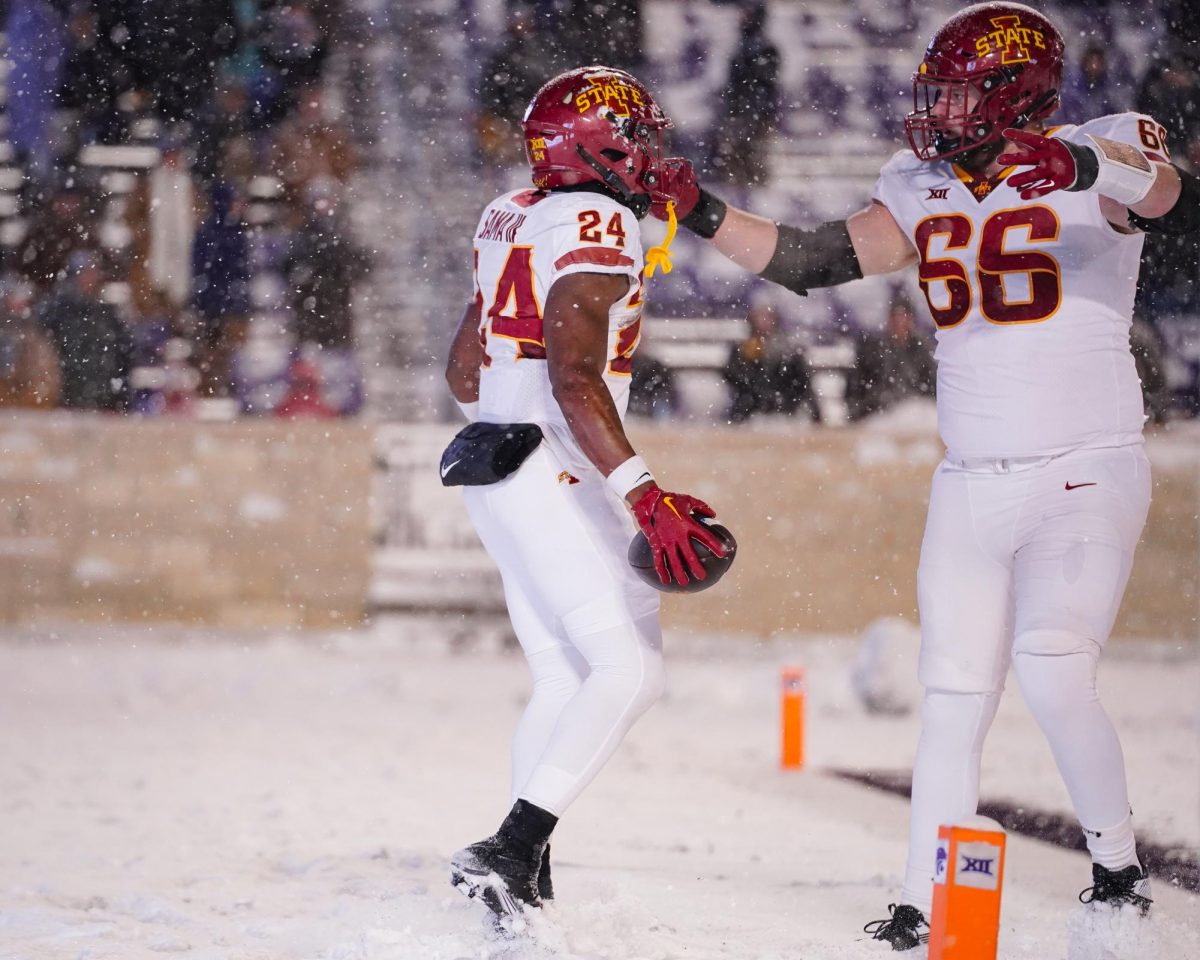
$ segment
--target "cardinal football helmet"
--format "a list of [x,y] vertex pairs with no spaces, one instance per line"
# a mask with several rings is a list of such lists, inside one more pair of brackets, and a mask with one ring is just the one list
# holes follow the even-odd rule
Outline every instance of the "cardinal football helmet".
[[948,159],[1001,142],[1004,128],[1021,127],[1050,115],[1058,107],[1064,52],[1063,37],[1055,25],[1033,8],[1014,2],[988,2],[967,7],[948,19],[930,41],[920,67],[913,77],[914,110],[905,119],[905,127],[913,152],[922,160]]
[[598,65],[570,70],[549,81],[537,92],[527,108],[522,124],[534,186],[542,190],[599,182],[633,208],[642,217],[650,204],[649,192],[658,180],[657,170],[663,159],[663,132],[673,125],[644,85],[626,71]]

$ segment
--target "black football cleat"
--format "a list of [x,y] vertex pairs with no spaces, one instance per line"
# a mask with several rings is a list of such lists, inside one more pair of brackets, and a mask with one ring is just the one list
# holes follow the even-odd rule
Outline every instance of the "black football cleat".
[[538,895],[543,902],[553,901],[554,895],[550,864],[550,847],[548,843],[543,851],[537,882]]
[[1096,863],[1092,863],[1093,885],[1080,892],[1079,899],[1083,904],[1107,903],[1119,908],[1127,905],[1134,906],[1143,917],[1148,914],[1153,901],[1150,897],[1150,879],[1148,873],[1142,869],[1140,865],[1130,865],[1118,871],[1112,871]]
[[889,943],[894,951],[908,951],[928,942],[930,936],[928,923],[923,913],[916,907],[906,904],[889,904],[890,918],[871,922],[864,926],[864,932],[871,934],[872,939]]
[[543,859],[543,849],[537,849],[531,854],[516,849],[502,837],[495,835],[456,852],[451,858],[451,884],[469,898],[477,897],[497,915],[503,929],[516,934],[523,931],[526,925],[523,914],[525,907],[539,908],[542,903],[539,887],[539,874]]

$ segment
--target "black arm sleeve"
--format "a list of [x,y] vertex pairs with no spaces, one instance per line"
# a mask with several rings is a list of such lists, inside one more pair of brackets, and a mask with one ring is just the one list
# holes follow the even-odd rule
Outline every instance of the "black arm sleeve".
[[833,286],[863,277],[862,271],[845,221],[830,221],[811,230],[803,230],[789,225],[778,225],[778,239],[775,251],[769,263],[758,275],[765,279],[781,285],[801,295],[806,295],[809,288]]
[[1152,233],[1171,235],[1181,235],[1200,231],[1200,179],[1189,173],[1175,167],[1181,183],[1180,195],[1172,209],[1159,218],[1145,218],[1130,212],[1130,222],[1141,230]]

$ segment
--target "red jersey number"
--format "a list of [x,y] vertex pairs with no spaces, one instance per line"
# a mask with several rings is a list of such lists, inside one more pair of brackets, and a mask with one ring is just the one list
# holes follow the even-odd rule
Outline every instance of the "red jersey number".
[[546,355],[542,312],[536,296],[532,266],[532,246],[513,246],[498,279],[495,294],[488,315],[492,335],[516,341],[518,359],[545,359]]
[[[981,312],[988,321],[997,324],[1042,322],[1052,317],[1062,304],[1061,270],[1056,258],[1038,250],[1006,251],[1009,230],[1024,231],[1027,244],[1053,242],[1059,237],[1060,221],[1052,209],[1041,204],[994,212],[982,225],[976,255],[975,283],[978,288]],[[935,236],[946,236],[945,252],[967,248],[972,240],[972,221],[959,213],[926,218],[917,224],[914,233],[916,247],[920,254],[919,279],[937,328],[946,330],[961,323],[971,310],[974,289],[965,264],[956,257],[930,258],[930,245]],[[1013,298],[1007,286],[1016,276],[1024,275],[1026,296]],[[930,286],[944,283],[944,292],[936,304]]]

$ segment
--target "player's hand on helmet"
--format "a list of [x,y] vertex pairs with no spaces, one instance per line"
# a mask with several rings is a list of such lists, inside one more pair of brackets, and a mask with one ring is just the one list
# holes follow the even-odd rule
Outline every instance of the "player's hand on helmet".
[[1075,184],[1078,174],[1077,162],[1071,148],[1063,141],[1016,129],[1005,129],[1004,136],[1011,144],[998,158],[999,162],[1007,165],[1026,166],[1030,168],[1011,175],[1007,182],[1013,188],[1019,191],[1023,200],[1035,199],[1060,189],[1067,189]]
[[689,579],[706,580],[706,572],[691,542],[693,538],[705,545],[718,557],[724,557],[727,549],[712,532],[694,518],[693,514],[712,519],[716,513],[703,501],[687,495],[664,491],[656,484],[652,484],[632,505],[632,511],[653,552],[655,568],[661,583],[671,583],[672,576],[678,584],[687,584]]
[[651,171],[657,180],[653,185],[648,185],[652,201],[650,210],[653,216],[664,221],[668,219],[666,205],[667,201],[674,201],[676,217],[682,221],[693,211],[700,198],[700,188],[691,162],[681,157],[666,158]]

